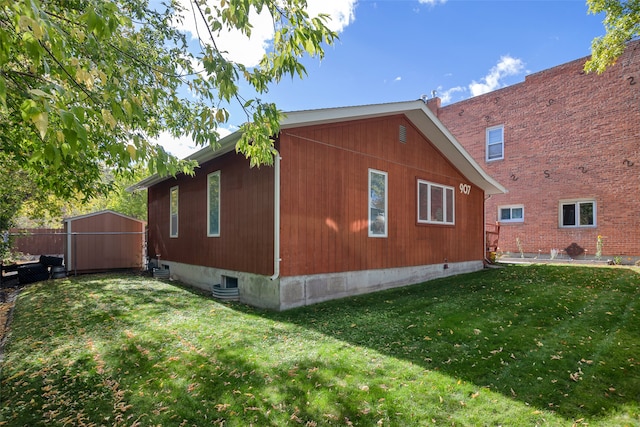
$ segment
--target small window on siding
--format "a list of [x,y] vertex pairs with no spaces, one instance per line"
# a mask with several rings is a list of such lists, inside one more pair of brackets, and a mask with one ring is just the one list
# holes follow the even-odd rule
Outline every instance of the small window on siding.
[[490,161],[504,159],[504,125],[494,126],[496,127],[487,128],[486,133],[486,161]]
[[453,225],[455,222],[455,194],[453,188],[421,180],[418,180],[418,223],[441,224]]
[[499,206],[499,222],[503,222],[507,223],[512,222],[524,222],[524,205],[513,205],[511,206]]
[[178,228],[179,220],[178,216],[179,206],[179,200],[178,202],[179,195],[178,186],[170,188],[170,237],[174,238],[178,237]]
[[369,169],[369,176],[369,237],[387,237],[388,218],[387,211],[388,198],[387,191],[387,173],[385,172]]
[[208,190],[207,195],[207,218],[208,224],[207,235],[210,237],[219,237],[220,235],[220,171],[218,171],[207,175],[207,186]]

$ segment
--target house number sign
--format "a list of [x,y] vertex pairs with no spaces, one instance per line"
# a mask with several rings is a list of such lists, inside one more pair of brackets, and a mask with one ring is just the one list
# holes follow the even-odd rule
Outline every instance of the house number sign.
[[459,187],[460,191],[462,194],[469,195],[471,191],[471,185],[461,183]]

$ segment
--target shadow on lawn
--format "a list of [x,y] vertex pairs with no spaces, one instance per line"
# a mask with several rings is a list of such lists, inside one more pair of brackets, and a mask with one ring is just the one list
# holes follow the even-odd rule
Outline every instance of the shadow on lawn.
[[[410,361],[427,369],[465,380],[538,408],[552,411],[568,419],[597,418],[630,410],[637,414],[640,397],[640,293],[638,274],[630,270],[532,266],[505,268],[438,280],[423,284],[310,306],[281,313],[260,312],[262,316],[299,325],[350,343]],[[252,308],[237,306],[238,310],[255,312]]]
[[[568,420],[605,418],[617,412],[637,417],[640,398],[639,363],[640,346],[638,274],[623,270],[536,266],[491,270],[275,313],[235,303],[216,304],[196,290],[200,298],[184,298],[184,286],[151,286],[134,276],[90,277],[20,296],[34,312],[20,311],[21,335],[12,339],[18,353],[26,356],[29,369],[14,367],[15,372],[1,384],[10,391],[0,414],[18,425],[36,425],[46,419],[61,425],[51,407],[85,416],[75,424],[104,424],[104,415],[114,416],[112,425],[133,425],[138,421],[127,416],[152,416],[154,424],[173,425],[188,419],[253,422],[257,425],[290,425],[306,419],[342,423],[350,417],[362,425],[374,425],[383,415],[394,422],[399,419],[391,397],[362,404],[378,387],[401,393],[401,384],[380,384],[375,377],[395,368],[397,361],[373,362],[378,353],[411,362],[429,372],[399,374],[397,382],[427,382],[426,388],[411,387],[411,392],[426,391],[433,394],[419,402],[445,395],[432,405],[445,422],[454,411],[464,411],[458,397],[430,391],[439,384],[466,395],[477,388],[457,385],[459,379],[539,409],[552,411]],[[486,392],[476,398],[504,418],[512,402],[506,399],[494,404]],[[371,387],[371,394],[350,381],[354,369]],[[399,411],[411,412],[412,397],[403,395]],[[286,334],[302,335],[287,341]],[[277,348],[282,354],[264,354]],[[88,410],[102,405],[103,411]],[[397,381],[386,375],[383,381]]]

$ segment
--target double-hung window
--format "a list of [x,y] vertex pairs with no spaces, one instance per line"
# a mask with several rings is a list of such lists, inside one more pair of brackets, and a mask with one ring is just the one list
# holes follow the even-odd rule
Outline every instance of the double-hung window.
[[500,160],[504,158],[504,125],[487,128],[486,133],[486,161]]
[[369,168],[369,182],[368,186],[369,196],[368,200],[369,206],[369,222],[368,233],[369,237],[387,237],[388,223],[388,195],[387,193],[388,179],[387,173]]
[[178,186],[170,188],[170,237],[174,238],[178,238],[178,211],[179,207],[178,198],[179,195]]
[[508,223],[511,222],[524,222],[524,205],[513,205],[511,206],[499,206],[499,221]]
[[455,222],[455,193],[453,187],[450,187],[421,180],[418,180],[418,223],[443,224],[453,225]]
[[594,227],[596,224],[596,204],[594,200],[567,200],[560,202],[559,217],[560,227]]
[[207,232],[207,237],[219,237],[220,235],[220,171],[218,171],[207,175],[207,221],[208,225]]

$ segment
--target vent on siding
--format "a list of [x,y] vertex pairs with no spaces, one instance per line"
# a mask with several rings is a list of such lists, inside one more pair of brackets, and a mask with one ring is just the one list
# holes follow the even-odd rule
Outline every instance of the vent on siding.
[[399,128],[399,141],[403,143],[406,143],[406,128],[404,125],[400,125]]

